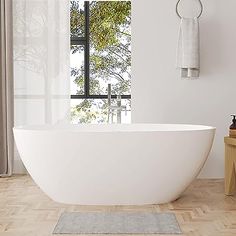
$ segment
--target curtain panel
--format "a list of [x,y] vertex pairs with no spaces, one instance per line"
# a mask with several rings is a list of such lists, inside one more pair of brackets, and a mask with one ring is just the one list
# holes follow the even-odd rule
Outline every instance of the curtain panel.
[[34,125],[55,124],[59,122],[64,122],[69,120],[70,108],[70,4],[70,0],[13,0],[13,16],[14,55],[15,109],[15,125]]
[[13,169],[13,135],[12,131],[13,125],[13,50],[12,46],[13,42],[12,31],[12,0],[0,0],[0,80],[0,142],[0,176],[11,176]]

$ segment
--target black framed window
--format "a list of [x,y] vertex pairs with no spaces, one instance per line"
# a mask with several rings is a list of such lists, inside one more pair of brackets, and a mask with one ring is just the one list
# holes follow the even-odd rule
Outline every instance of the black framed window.
[[[74,101],[72,111],[73,116],[87,109],[88,113],[91,107],[96,106],[96,109],[103,109],[103,115],[106,116],[107,104],[106,105],[107,93],[107,84],[112,83],[112,99],[116,98],[119,93],[123,101],[130,107],[131,101],[131,97],[130,93],[131,87],[131,2],[125,1],[90,1],[72,0],[71,3],[71,99],[78,99],[78,101]],[[100,122],[106,122],[104,117]],[[79,121],[83,122],[83,119]]]

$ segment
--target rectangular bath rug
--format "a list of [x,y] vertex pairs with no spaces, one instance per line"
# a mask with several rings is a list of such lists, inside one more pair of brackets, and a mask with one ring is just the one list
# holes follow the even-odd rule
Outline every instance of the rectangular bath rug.
[[172,213],[143,212],[66,212],[61,215],[55,228],[53,234],[182,234],[181,230],[174,214]]

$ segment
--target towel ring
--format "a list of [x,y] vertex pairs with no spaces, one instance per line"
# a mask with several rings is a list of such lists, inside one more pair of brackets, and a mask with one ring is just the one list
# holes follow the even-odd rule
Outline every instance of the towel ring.
[[[178,9],[179,4],[181,0],[178,0],[177,4],[176,5],[176,13],[179,18],[181,18],[183,17],[179,14]],[[196,17],[199,18],[200,18],[201,14],[202,16],[203,10],[203,5],[201,1],[202,0],[198,0],[200,4],[201,8],[201,10],[198,16]]]

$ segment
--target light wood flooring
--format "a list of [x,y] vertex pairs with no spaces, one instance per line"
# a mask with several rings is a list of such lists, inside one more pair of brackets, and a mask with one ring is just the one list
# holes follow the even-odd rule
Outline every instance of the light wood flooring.
[[0,178],[0,236],[47,236],[51,235],[55,225],[62,212],[67,211],[147,211],[170,212],[174,212],[176,216],[184,235],[199,236],[236,236],[236,197],[226,197],[224,194],[224,187],[223,180],[196,180],[186,191],[181,198],[174,202],[169,204],[141,206],[83,206],[67,205],[56,203],[49,199],[35,184],[29,176],[16,176],[9,178]]

